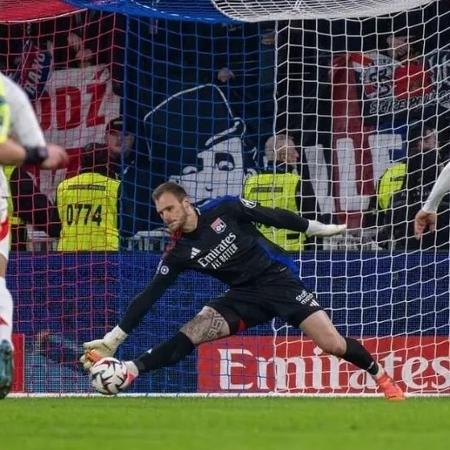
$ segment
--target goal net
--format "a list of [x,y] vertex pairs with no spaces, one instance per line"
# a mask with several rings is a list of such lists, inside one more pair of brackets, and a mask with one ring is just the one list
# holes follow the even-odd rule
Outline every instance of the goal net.
[[[113,14],[79,11],[58,1],[38,2],[10,2],[0,24],[0,69],[22,86],[35,109],[48,142],[58,143],[67,149],[69,156],[68,167],[54,171],[38,170],[30,166],[4,168],[9,182],[11,194],[10,202],[11,249],[7,281],[15,302],[14,319],[15,368],[14,392],[41,393],[81,392],[89,390],[89,381],[77,365],[81,343],[95,334],[100,335],[116,323],[119,310],[117,285],[120,255],[106,252],[120,247],[111,243],[112,227],[102,227],[108,220],[106,211],[96,215],[98,207],[105,204],[106,195],[94,202],[70,197],[62,181],[75,179],[81,172],[91,172],[99,166],[113,163],[113,153],[105,153],[106,136],[109,126],[120,136],[123,126],[113,119],[120,118],[120,87],[118,69],[113,63],[115,52],[121,52],[116,40],[121,28]],[[97,227],[108,234],[108,238],[98,239]],[[59,239],[63,234],[61,224],[68,225],[66,239]]]
[[[181,183],[199,206],[222,195],[239,195],[266,205],[286,208],[326,223],[348,223],[348,232],[340,237],[316,239],[259,226],[260,232],[287,250],[298,265],[297,273],[328,312],[341,334],[360,339],[409,394],[448,394],[450,389],[449,292],[449,200],[443,199],[437,231],[416,242],[412,234],[412,221],[443,164],[448,161],[449,54],[450,8],[443,2],[320,2],[162,1],[107,2],[71,1],[79,8],[97,8],[29,20],[19,6],[16,16],[0,25],[0,53],[3,70],[20,82],[32,99],[48,140],[64,145],[71,153],[71,166],[64,171],[32,173],[31,179],[48,198],[47,215],[56,207],[57,233],[30,220],[11,257],[8,279],[16,303],[16,393],[91,393],[87,377],[75,363],[83,341],[99,337],[116,323],[132,298],[151,278],[168,237],[150,201],[152,189],[167,179]],[[203,345],[182,363],[138,379],[131,393],[269,393],[374,395],[376,386],[360,370],[324,353],[296,329],[276,320],[233,337]],[[115,248],[86,238],[84,222],[99,226],[99,217],[76,202],[60,210],[56,187],[79,173],[85,153],[100,154],[105,147],[110,149],[105,165],[113,165],[119,182]],[[219,282],[195,273],[186,273],[169,289],[121,349],[119,356],[129,359],[171,336],[207,302],[225,290]],[[75,229],[71,246],[62,247],[58,224]],[[113,156],[109,136],[119,139],[119,157]],[[22,204],[12,195],[16,215]],[[29,176],[20,172],[17,185]],[[39,210],[35,199],[31,211]]]

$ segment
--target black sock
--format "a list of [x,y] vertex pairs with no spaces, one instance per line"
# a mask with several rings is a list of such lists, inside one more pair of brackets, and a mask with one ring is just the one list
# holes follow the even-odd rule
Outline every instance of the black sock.
[[350,338],[346,338],[347,348],[345,354],[341,357],[351,363],[362,369],[367,371],[370,375],[376,375],[378,371],[378,365],[370,354],[357,340]]
[[179,332],[169,340],[157,346],[150,351],[152,352],[147,352],[141,355],[135,360],[133,361],[136,365],[140,373],[147,372],[175,364],[191,353],[195,348],[194,344],[191,341],[185,334]]

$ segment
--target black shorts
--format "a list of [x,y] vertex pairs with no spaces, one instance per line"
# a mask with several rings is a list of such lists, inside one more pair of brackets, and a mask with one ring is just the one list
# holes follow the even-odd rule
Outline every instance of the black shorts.
[[288,269],[284,271],[270,274],[254,283],[232,288],[216,299],[206,304],[221,314],[230,326],[231,334],[269,321],[277,316],[297,328],[301,322],[313,313],[322,309],[313,293],[307,290],[298,278],[293,275]]

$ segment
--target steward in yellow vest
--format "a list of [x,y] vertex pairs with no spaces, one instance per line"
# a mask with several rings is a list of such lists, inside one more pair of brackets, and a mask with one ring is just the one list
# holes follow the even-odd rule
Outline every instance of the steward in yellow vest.
[[61,182],[57,189],[57,206],[62,226],[60,239],[58,245],[58,251],[117,251],[119,248],[118,205],[120,193],[120,181],[115,179],[115,175],[107,148],[98,148],[93,151],[85,152],[82,157],[82,170],[80,174]]
[[[298,213],[299,211],[297,198],[299,185],[302,179],[297,175],[292,173],[280,173],[268,172],[249,176],[244,182],[243,195],[245,199],[255,201],[263,206],[270,207],[276,207],[292,211]],[[294,252],[300,251],[304,246],[304,242],[306,238],[304,234],[288,230],[280,229],[260,224],[258,224],[259,231],[269,240],[287,251]]]
[[406,161],[401,161],[386,169],[379,181],[377,191],[377,195],[378,211],[384,211],[391,206],[392,197],[394,193],[404,189],[406,180],[407,166]]
[[[299,175],[291,172],[277,173],[269,166],[267,170],[261,173],[249,176],[245,179],[243,189],[243,197],[246,199],[256,201],[263,206],[272,207],[277,207],[300,213],[305,217],[309,219],[315,220],[320,213],[319,209],[311,183],[307,179],[303,180]],[[258,225],[259,231],[269,240],[289,252],[297,252],[304,249],[306,238],[304,234],[262,225]],[[286,170],[285,165],[281,170]]]
[[448,201],[442,203],[443,207],[440,212],[440,217],[437,233],[429,233],[419,241],[414,236],[414,217],[431,190],[439,172],[440,149],[437,138],[437,133],[432,124],[422,123],[411,127],[408,131],[408,158],[389,167],[380,179],[377,190],[377,199],[378,209],[380,213],[378,223],[379,227],[378,240],[391,248],[409,251],[431,248],[448,248],[450,236],[448,229]]
[[[265,145],[266,169],[261,173],[247,177],[244,182],[243,191],[243,198],[254,201],[266,207],[277,207],[301,214],[307,219],[316,220],[320,212],[312,185],[308,179],[302,179],[296,172],[300,156],[293,138],[285,134],[278,134],[268,138]],[[291,252],[297,252],[304,249],[306,238],[304,234],[258,224],[259,231],[269,240],[285,250]]]

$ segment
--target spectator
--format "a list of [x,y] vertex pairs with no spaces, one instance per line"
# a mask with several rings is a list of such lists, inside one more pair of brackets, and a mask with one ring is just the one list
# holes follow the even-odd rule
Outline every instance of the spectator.
[[8,207],[11,213],[10,217],[11,233],[11,249],[17,251],[23,251],[27,250],[28,233],[27,224],[32,226],[36,230],[45,232],[51,238],[59,238],[61,226],[56,207],[52,204],[47,196],[41,192],[32,172],[25,167],[6,166],[4,168],[6,176],[9,182],[11,196]]
[[96,55],[91,49],[86,46],[86,44],[81,37],[77,33],[73,32],[69,32],[67,39],[69,48],[74,54],[73,58],[70,58],[69,61],[71,60],[80,68],[88,67],[96,64]]
[[[448,212],[440,215],[440,221],[441,226],[436,236],[432,235],[426,235],[421,242],[414,239],[414,231],[413,226],[415,214],[419,211],[422,203],[428,195],[439,172],[439,149],[436,130],[430,124],[419,124],[410,128],[408,135],[408,158],[388,168],[380,180],[378,187],[378,209],[381,213],[380,221],[382,225],[379,239],[383,244],[395,243],[395,249],[415,250],[421,248],[439,247],[448,246],[449,234],[448,224],[449,220]],[[443,202],[441,208],[448,210],[448,202]]]
[[[244,181],[243,194],[245,199],[256,201],[264,206],[277,207],[297,212],[301,212],[302,216],[312,220],[316,219],[319,210],[310,180],[301,177],[298,173],[299,155],[292,137],[288,135],[279,134],[268,138],[265,147],[265,156],[267,163],[265,170],[258,174],[251,175]],[[259,229],[266,238],[272,241],[287,251],[297,252],[305,248],[306,235],[286,230],[278,230],[271,227],[260,225]]]
[[139,147],[139,142],[136,142],[135,135],[126,131],[127,126],[122,117],[117,117],[109,122],[105,130],[105,138],[103,143],[91,143],[84,148],[84,152],[89,153],[95,151],[107,152],[108,156],[110,176],[120,181],[120,206],[118,210],[120,214],[120,234],[124,248],[128,248],[127,238],[131,238],[139,231],[148,231],[148,217],[145,212],[149,209],[150,187],[150,174],[149,170],[150,162],[148,155],[144,152],[135,150]]
[[110,64],[116,51],[115,45],[120,32],[117,20],[113,14],[90,10],[86,10],[72,15],[58,18],[58,20],[51,20],[32,26],[32,33],[40,41],[51,40],[54,48],[54,57],[55,69],[82,68],[100,64]]
[[120,192],[120,183],[116,178],[117,172],[114,164],[111,164],[111,154],[107,146],[83,152],[81,164],[82,169],[79,175],[69,178],[60,183],[57,189],[57,205],[62,227],[60,239],[58,245],[58,251],[117,251],[119,247],[118,217]]
[[399,100],[408,99],[415,97],[422,97],[432,90],[432,84],[431,75],[427,69],[423,56],[423,47],[422,49],[423,37],[420,31],[412,29],[404,28],[389,35],[386,39],[388,47],[385,52],[397,63],[393,73],[394,91],[395,98]]
[[105,137],[103,143],[91,143],[86,146],[82,152],[87,153],[98,151],[102,152],[105,151],[108,156],[108,162],[110,174],[119,179],[122,159],[126,166],[129,162],[134,142],[134,136],[130,133],[124,132],[124,123],[122,117],[117,117],[108,123],[105,129]]
[[271,133],[274,116],[274,82],[275,36],[273,23],[268,22],[263,24],[247,24],[243,27],[228,27],[227,38],[229,39],[230,53],[224,52],[221,59],[220,55],[216,60],[217,74],[216,78],[220,85],[228,85],[229,96],[233,109],[244,119],[247,129],[247,139],[252,147],[256,147],[259,152],[265,143],[263,137]]

